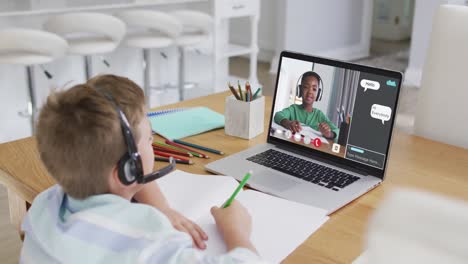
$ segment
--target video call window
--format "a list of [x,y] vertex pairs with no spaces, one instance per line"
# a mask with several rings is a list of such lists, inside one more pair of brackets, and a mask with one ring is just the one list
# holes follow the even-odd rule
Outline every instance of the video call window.
[[283,57],[280,68],[272,126],[269,131],[272,136],[337,156],[378,168],[383,168],[391,129],[392,110],[396,99],[397,92],[395,80],[387,80],[385,77],[343,68]]

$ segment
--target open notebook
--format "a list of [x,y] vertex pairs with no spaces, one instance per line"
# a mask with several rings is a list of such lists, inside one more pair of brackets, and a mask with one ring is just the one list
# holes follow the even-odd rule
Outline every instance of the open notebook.
[[[252,190],[245,190],[240,192],[236,198],[247,208],[252,217],[253,226],[251,239],[260,254],[265,260],[277,263],[284,259],[322,225],[328,220],[325,210],[282,199]],[[226,252],[226,248],[222,238],[218,232],[213,218],[210,212],[210,208],[215,205],[220,207],[228,199],[238,185],[237,181],[231,177],[221,176],[213,176],[191,174],[177,170],[157,181],[159,185],[171,206],[201,226],[209,237],[206,251],[211,254],[221,254]]]

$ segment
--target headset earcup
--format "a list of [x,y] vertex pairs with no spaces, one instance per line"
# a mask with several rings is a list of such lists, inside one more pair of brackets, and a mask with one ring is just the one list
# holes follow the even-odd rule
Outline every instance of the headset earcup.
[[297,84],[296,95],[298,98],[302,98],[302,85],[299,84],[298,86]]
[[119,160],[118,165],[118,176],[120,181],[125,185],[129,185],[136,181],[135,174],[135,167],[134,160],[131,159],[129,154],[125,153],[123,157]]
[[322,94],[322,90],[323,89],[319,88],[317,93],[316,100],[316,101],[320,101],[321,99]]

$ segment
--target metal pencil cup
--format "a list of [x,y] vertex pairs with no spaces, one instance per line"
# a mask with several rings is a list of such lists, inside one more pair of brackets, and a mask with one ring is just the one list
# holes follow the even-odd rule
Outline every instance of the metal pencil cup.
[[226,97],[225,112],[225,132],[227,135],[234,136],[246,139],[250,139],[264,132],[264,122],[265,100],[264,96],[260,96],[250,102],[238,100],[233,95]]

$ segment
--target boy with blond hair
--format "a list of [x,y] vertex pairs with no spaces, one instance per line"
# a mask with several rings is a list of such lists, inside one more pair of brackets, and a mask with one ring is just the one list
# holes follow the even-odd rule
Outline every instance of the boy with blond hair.
[[151,128],[145,113],[144,96],[141,88],[129,79],[111,75],[97,76],[82,85],[77,85],[66,91],[51,94],[43,107],[38,120],[36,138],[40,156],[48,171],[58,184],[39,194],[34,201],[22,224],[25,235],[21,256],[21,263],[239,263],[260,261],[255,249],[250,241],[251,219],[245,208],[238,201],[223,209],[214,206],[211,211],[220,232],[223,236],[228,250],[225,255],[211,256],[203,252],[208,237],[200,227],[170,207],[156,182],[147,183],[169,172],[167,168],[152,173],[154,162]]

